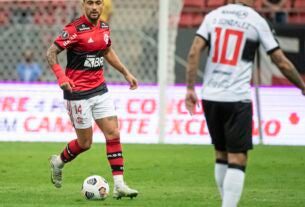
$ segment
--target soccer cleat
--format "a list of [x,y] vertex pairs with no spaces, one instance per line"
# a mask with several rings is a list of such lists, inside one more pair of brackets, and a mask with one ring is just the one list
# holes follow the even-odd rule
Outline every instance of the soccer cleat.
[[114,187],[113,194],[113,198],[120,199],[123,197],[128,197],[132,199],[132,198],[137,196],[138,195],[138,191],[134,189],[132,189],[125,184],[121,184],[123,185],[118,185]]
[[57,155],[52,155],[49,160],[50,161],[51,177],[51,181],[54,185],[56,188],[60,188],[61,187],[62,177],[62,169],[58,167],[55,165],[57,157],[59,156]]

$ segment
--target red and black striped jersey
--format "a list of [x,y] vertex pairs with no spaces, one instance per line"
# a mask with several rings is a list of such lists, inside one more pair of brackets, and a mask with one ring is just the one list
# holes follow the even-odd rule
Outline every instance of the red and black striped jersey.
[[67,50],[67,64],[65,72],[66,76],[70,78],[75,84],[72,94],[64,90],[64,98],[70,100],[75,100],[86,99],[105,92],[107,89],[105,82],[103,71],[104,58],[103,57],[106,49],[111,46],[110,31],[109,26],[106,22],[99,21],[95,27],[84,15],[69,24],[64,28],[61,34],[56,39],[54,43],[60,48]]

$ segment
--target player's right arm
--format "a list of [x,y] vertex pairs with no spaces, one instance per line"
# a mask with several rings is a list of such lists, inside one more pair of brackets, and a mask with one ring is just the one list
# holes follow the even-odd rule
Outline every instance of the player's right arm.
[[303,95],[305,95],[305,84],[300,75],[297,71],[295,67],[291,61],[287,58],[281,49],[277,49],[270,54],[272,62],[276,65],[284,76],[297,87],[301,89]]
[[198,100],[194,87],[196,82],[197,72],[200,60],[202,50],[206,49],[207,44],[206,40],[201,37],[197,36],[195,37],[188,55],[188,61],[186,75],[187,92],[185,100],[186,108],[189,112],[192,115],[194,111],[194,108]]
[[73,25],[69,24],[64,29],[61,34],[61,35],[58,36],[54,42],[47,51],[47,59],[50,66],[57,79],[59,85],[62,89],[67,91],[72,92],[73,87],[75,87],[73,81],[66,76],[65,73],[60,65],[58,61],[57,55],[65,49],[66,49],[73,46],[77,41],[77,33],[75,28]]
[[47,51],[47,59],[50,66],[57,79],[59,86],[64,90],[66,90],[72,92],[72,87],[74,87],[74,83],[66,76],[63,70],[58,62],[58,60],[57,55],[64,50],[60,48],[54,44],[53,43]]
[[187,91],[185,99],[185,104],[186,108],[191,115],[193,114],[195,107],[196,104],[198,100],[194,87],[195,85],[197,75],[197,71],[199,66],[200,59],[202,51],[208,46],[208,20],[207,16],[204,21],[201,25],[197,32],[197,34],[194,39],[192,45],[188,54],[186,72],[186,79]]

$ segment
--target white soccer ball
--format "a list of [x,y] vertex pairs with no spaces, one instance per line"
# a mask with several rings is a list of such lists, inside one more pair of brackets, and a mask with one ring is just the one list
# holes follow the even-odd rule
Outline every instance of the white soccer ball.
[[109,185],[107,181],[102,177],[98,175],[93,175],[86,178],[83,183],[81,192],[87,200],[104,200],[109,194]]

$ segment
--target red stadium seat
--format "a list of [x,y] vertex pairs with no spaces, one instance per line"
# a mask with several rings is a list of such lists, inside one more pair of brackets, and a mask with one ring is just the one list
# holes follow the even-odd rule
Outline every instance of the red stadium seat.
[[2,13],[0,13],[0,25],[7,25],[9,22],[9,20],[6,14]]
[[205,8],[204,0],[184,0],[184,7],[197,7],[202,9]]
[[256,0],[254,4],[255,9],[259,9],[258,10],[262,8],[263,4],[263,0]]
[[197,27],[200,25],[201,25],[202,21],[203,21],[204,15],[202,14],[194,14],[193,17],[193,25]]
[[294,13],[289,15],[289,23],[300,24],[305,24],[305,12],[303,13]]
[[182,12],[180,16],[179,25],[179,27],[190,27],[191,21],[192,21],[191,18],[192,17],[191,13],[186,13]]
[[305,1],[303,0],[294,0],[293,6],[295,7],[293,8],[300,9],[302,8],[305,9]]
[[301,24],[305,24],[305,1],[303,0],[291,0],[291,12],[289,16],[289,21],[290,23]]
[[206,3],[207,7],[213,8],[225,5],[227,2],[227,0],[206,0]]
[[198,27],[201,23],[203,19],[203,14],[199,13],[190,13],[182,12],[180,17],[179,26],[180,27]]

